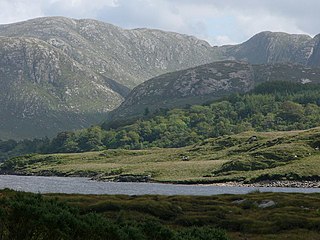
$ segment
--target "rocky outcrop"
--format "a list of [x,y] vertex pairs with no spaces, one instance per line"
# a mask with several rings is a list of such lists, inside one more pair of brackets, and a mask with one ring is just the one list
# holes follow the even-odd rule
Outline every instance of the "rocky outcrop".
[[275,201],[266,199],[267,200],[258,201],[260,202],[244,199],[239,199],[232,202],[232,203],[237,205],[241,205],[246,208],[255,207],[257,207],[262,209],[274,207],[278,204]]

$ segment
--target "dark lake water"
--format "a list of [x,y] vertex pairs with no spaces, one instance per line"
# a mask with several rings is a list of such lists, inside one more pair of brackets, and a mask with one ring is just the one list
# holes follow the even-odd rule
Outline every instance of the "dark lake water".
[[168,195],[200,195],[207,196],[219,194],[244,194],[255,190],[259,190],[263,192],[300,192],[305,193],[320,192],[320,188],[285,188],[263,187],[239,187],[221,186],[199,185],[180,185],[170,184],[148,183],[129,183],[107,182],[103,182],[93,181],[86,178],[72,177],[54,177],[26,176],[0,175],[0,189],[8,188],[20,191],[39,193],[68,193],[91,194],[114,194],[137,195],[153,194]]

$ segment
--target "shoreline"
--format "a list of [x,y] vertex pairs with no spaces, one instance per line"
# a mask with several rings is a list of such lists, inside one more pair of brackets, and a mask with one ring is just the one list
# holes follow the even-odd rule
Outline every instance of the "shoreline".
[[253,183],[233,182],[224,182],[220,183],[204,184],[205,185],[223,186],[234,187],[264,187],[269,188],[267,187],[274,188],[274,187],[281,188],[320,188],[320,181],[302,181],[282,180],[283,181],[275,180],[272,180],[268,181],[264,181]]
[[104,181],[107,179],[101,179],[88,176],[74,175],[67,175],[69,176],[63,175],[46,174],[40,175],[20,173],[5,173],[1,172],[0,175],[28,176],[54,177],[80,177],[89,179],[93,181],[108,182],[126,182],[157,183],[163,184],[182,185],[193,185],[209,186],[232,187],[249,187],[280,188],[320,188],[320,181],[311,181],[303,180],[299,181],[295,180],[270,180],[251,183],[248,183],[232,181],[221,182],[209,181],[204,182],[198,181],[159,181],[152,179],[148,181]]

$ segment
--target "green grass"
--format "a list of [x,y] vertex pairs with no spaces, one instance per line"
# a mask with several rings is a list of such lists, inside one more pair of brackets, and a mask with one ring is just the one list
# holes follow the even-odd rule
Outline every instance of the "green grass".
[[[9,173],[44,175],[85,176],[111,180],[123,174],[144,175],[151,175],[152,180],[162,182],[172,182],[199,183],[233,181],[243,181],[250,182],[260,180],[273,179],[304,180],[320,180],[320,152],[317,148],[320,143],[320,127],[308,130],[283,132],[245,132],[240,134],[209,139],[195,145],[182,148],[172,148],[164,149],[158,148],[143,150],[135,150],[113,149],[97,152],[92,152],[65,154],[30,155],[13,158],[4,162],[1,167],[2,171]],[[188,156],[188,160],[184,161],[182,156]],[[252,140],[253,135],[257,138]]]

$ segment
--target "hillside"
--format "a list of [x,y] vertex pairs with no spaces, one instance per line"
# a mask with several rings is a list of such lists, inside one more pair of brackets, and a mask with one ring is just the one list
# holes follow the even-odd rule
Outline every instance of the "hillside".
[[91,70],[74,61],[68,56],[58,49],[40,40],[31,38],[10,38],[0,37],[0,81],[1,85],[0,96],[0,134],[2,139],[13,138],[27,138],[34,137],[51,136],[62,130],[69,129],[76,129],[90,126],[93,122],[98,122],[103,119],[107,112],[115,108],[122,101],[124,96],[128,91],[126,88],[115,82],[91,71]]
[[268,81],[287,81],[299,83],[320,83],[320,68],[311,68],[300,65],[288,64],[281,63],[275,64],[266,64],[252,65],[245,62],[229,61],[224,61],[203,65],[189,69],[162,75],[149,80],[133,89],[120,106],[109,115],[109,121],[130,118],[140,117],[146,114],[146,110],[150,113],[169,108],[184,107],[194,104],[202,104],[231,94],[248,92],[260,83]]

